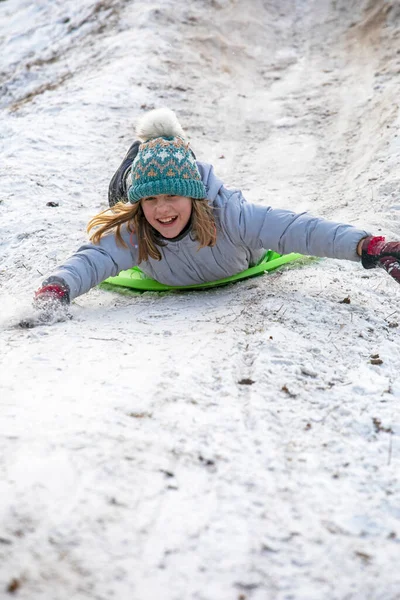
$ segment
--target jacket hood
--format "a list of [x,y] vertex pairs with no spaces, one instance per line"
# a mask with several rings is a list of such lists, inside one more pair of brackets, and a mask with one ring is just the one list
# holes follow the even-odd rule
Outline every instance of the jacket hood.
[[213,202],[216,198],[223,184],[222,180],[217,177],[214,172],[213,166],[209,164],[197,161],[197,166],[198,166],[203,183],[206,189],[207,199]]

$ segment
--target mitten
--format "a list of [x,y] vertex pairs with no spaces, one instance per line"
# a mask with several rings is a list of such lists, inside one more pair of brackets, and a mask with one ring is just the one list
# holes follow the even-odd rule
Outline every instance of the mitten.
[[364,268],[369,269],[379,266],[383,268],[400,284],[400,242],[386,242],[384,237],[378,236],[380,237],[368,237],[363,240],[362,247],[361,261]]
[[31,328],[40,325],[50,324],[72,318],[68,311],[70,300],[69,288],[65,283],[57,282],[45,282],[41,288],[36,291],[33,303],[34,313],[28,317],[20,321],[19,326],[23,328]]

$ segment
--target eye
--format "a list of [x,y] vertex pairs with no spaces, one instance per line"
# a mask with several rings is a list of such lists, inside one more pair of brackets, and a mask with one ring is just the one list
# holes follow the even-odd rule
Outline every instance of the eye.
[[155,200],[155,197],[148,197],[143,199],[145,203],[146,202],[150,202]]

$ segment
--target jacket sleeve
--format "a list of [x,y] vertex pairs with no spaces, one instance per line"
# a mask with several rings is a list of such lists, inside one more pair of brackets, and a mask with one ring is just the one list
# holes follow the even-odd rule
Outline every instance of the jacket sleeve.
[[372,233],[346,224],[334,222],[311,216],[307,213],[295,213],[289,210],[277,209],[247,202],[238,190],[230,196],[222,210],[223,214],[221,225],[232,242],[241,245],[254,249],[264,248],[273,250],[281,254],[296,252],[306,255],[359,261],[360,259],[356,251],[359,241]]
[[126,232],[122,232],[122,236],[128,247],[117,246],[115,235],[111,234],[103,236],[98,244],[87,243],[79,248],[65,263],[58,267],[46,281],[64,281],[69,287],[71,300],[89,290],[111,276],[115,276],[121,271],[137,265],[138,252],[135,235],[129,236]]

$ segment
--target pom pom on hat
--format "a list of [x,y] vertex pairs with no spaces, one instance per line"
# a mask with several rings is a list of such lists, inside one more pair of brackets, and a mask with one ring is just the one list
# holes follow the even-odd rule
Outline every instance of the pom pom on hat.
[[185,134],[174,112],[167,108],[161,108],[150,111],[143,116],[138,123],[136,129],[136,134],[142,143],[160,137],[179,137],[185,140]]
[[131,203],[135,203],[146,197],[167,194],[199,199],[206,198],[206,192],[196,161],[191,152],[183,130],[174,112],[166,108],[151,111],[143,116],[137,125],[136,134],[142,142],[132,165],[131,171],[132,183],[128,191],[128,198]]

